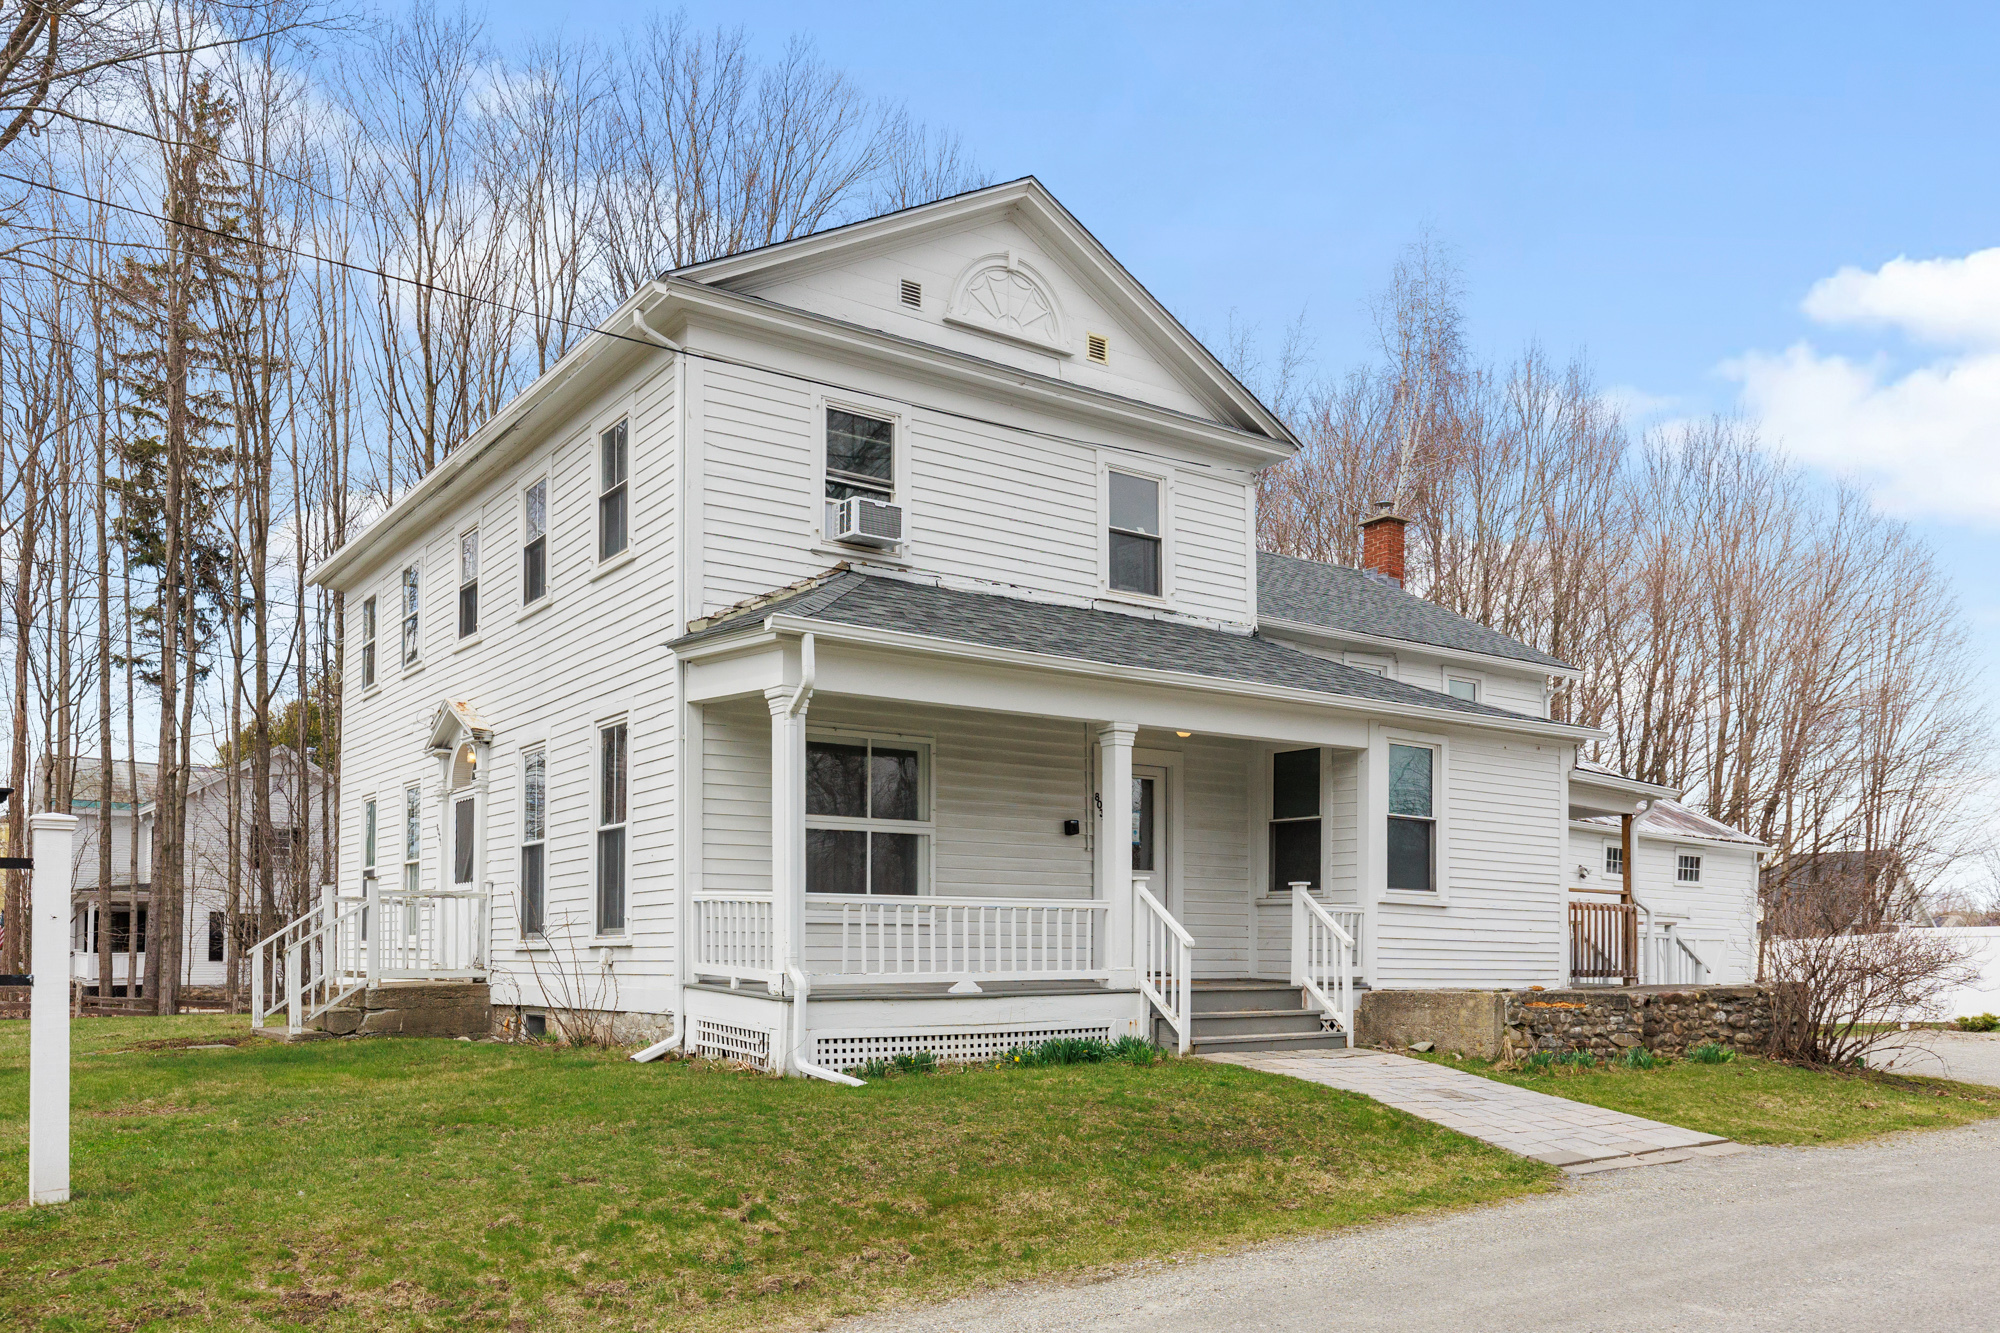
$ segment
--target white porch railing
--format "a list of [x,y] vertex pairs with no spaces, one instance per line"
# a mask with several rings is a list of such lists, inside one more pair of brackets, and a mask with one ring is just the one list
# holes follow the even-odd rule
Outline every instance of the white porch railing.
[[1705,962],[1690,944],[1678,934],[1675,923],[1665,923],[1656,927],[1649,919],[1643,929],[1640,960],[1643,984],[1672,985],[1704,985],[1708,982],[1709,970]]
[[733,986],[746,980],[776,986],[780,973],[776,952],[773,900],[767,895],[746,897],[698,897],[693,900],[694,915],[695,973],[728,979]]
[[367,983],[354,955],[361,934],[365,905],[362,899],[338,899],[328,890],[318,905],[257,943],[251,953],[250,1024],[260,1029],[270,1015],[284,1010],[288,1033],[301,1033],[306,1023]]
[[1136,912],[1138,978],[1141,992],[1176,1032],[1178,1053],[1185,1055],[1190,1048],[1192,1031],[1191,992],[1194,941],[1138,877],[1133,878],[1133,894]]
[[954,897],[830,899],[819,895],[807,899],[808,947],[813,947],[815,927],[830,924],[837,929],[837,961],[830,970],[808,968],[823,978],[913,977],[980,981],[1094,979],[1107,976],[1101,956],[1102,921],[1109,905],[1103,901]]
[[363,987],[381,980],[477,980],[485,978],[491,890],[412,891],[380,889],[371,880],[364,898],[338,898],[329,888],[316,906],[257,943],[251,951],[250,1025],[261,1028],[270,1015],[284,1009],[289,1032],[301,1032],[307,1022]]
[[1292,983],[1300,985],[1326,1018],[1352,1040],[1352,981],[1355,965],[1355,937],[1352,931],[1312,896],[1308,883],[1293,883],[1292,940]]

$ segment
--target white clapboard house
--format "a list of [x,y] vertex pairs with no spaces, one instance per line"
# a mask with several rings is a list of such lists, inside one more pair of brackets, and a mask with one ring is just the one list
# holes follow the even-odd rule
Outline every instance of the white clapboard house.
[[[348,635],[338,890],[266,951],[269,969],[293,952],[305,1013],[367,977],[490,979],[495,1003],[533,1011],[570,995],[671,1028],[689,1048],[822,1075],[904,1050],[970,1058],[1059,1034],[1142,1034],[1218,1047],[1339,1041],[1358,987],[1558,986],[1572,971],[1572,847],[1592,819],[1634,814],[1666,792],[1576,766],[1592,730],[1547,720],[1548,682],[1571,668],[1401,590],[1402,520],[1387,512],[1369,522],[1370,573],[1257,552],[1255,480],[1297,447],[1285,428],[1033,178],[671,272],[647,286],[313,576],[345,595]],[[1712,975],[1741,973],[1747,897],[1686,930],[1730,945],[1704,961]]]

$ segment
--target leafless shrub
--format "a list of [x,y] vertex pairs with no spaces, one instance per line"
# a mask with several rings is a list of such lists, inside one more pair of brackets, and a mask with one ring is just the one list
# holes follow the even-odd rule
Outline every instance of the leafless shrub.
[[580,913],[567,913],[553,919],[543,937],[551,947],[546,951],[528,951],[527,958],[535,986],[548,1006],[548,1020],[555,1037],[562,1045],[610,1049],[621,1044],[614,1037],[614,1016],[618,1006],[618,985],[611,969],[590,959],[586,946],[578,941],[589,937],[588,924]]
[[1873,1049],[1891,1036],[1892,1026],[1957,987],[1975,982],[1979,973],[1963,948],[1950,939],[1932,933],[1888,929],[1856,934],[1816,934],[1775,941],[1770,953],[1770,974],[1774,983],[1773,1055],[1813,1066],[1848,1068],[1861,1066]]

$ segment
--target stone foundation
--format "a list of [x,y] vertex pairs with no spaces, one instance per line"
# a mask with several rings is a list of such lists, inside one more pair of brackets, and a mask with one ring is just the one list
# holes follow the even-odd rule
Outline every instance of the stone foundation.
[[403,1035],[437,1037],[485,1037],[493,1031],[493,1011],[488,984],[471,982],[389,982],[363,988],[315,1021],[314,1027],[333,1035]]
[[1357,1045],[1401,1050],[1428,1040],[1438,1050],[1476,1058],[1513,1061],[1540,1050],[1558,1054],[1583,1049],[1608,1058],[1639,1045],[1662,1055],[1678,1055],[1709,1041],[1744,1051],[1764,1051],[1770,1044],[1773,1022],[1771,988],[1757,985],[1689,987],[1653,986],[1580,988],[1563,990],[1373,990],[1361,996],[1356,1013]]
[[[592,1030],[602,1030],[607,1023],[610,1043],[621,1046],[650,1046],[673,1035],[675,1026],[672,1014],[587,1010],[585,1026]],[[545,1026],[544,1038],[558,1040],[561,1034],[559,1011],[546,1006],[503,1005],[492,1008],[491,1034],[512,1041],[532,1036],[527,1022],[531,1015],[542,1017]]]

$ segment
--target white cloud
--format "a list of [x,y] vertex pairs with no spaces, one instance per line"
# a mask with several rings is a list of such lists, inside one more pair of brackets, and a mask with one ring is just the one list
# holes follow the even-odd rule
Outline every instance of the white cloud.
[[1987,249],[1961,259],[1893,260],[1872,273],[1848,267],[1814,285],[1802,309],[1821,324],[1885,328],[1940,347],[1938,355],[1914,368],[1897,368],[1884,356],[1864,360],[1820,351],[1804,340],[1779,353],[1753,351],[1723,364],[1722,373],[1740,382],[1743,407],[1761,421],[1765,437],[1802,461],[1845,475],[1869,487],[1885,509],[1904,515],[2000,523],[2000,249]]
[[2000,345],[2000,248],[1988,248],[1961,258],[1914,260],[1898,257],[1872,273],[1849,266],[1815,284],[1802,303],[1806,314],[1822,324],[1896,328],[1917,339],[1947,346],[1963,347]]

